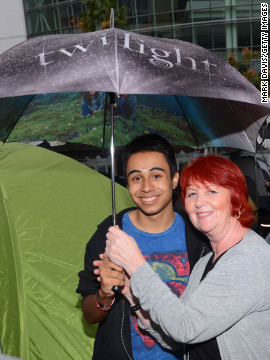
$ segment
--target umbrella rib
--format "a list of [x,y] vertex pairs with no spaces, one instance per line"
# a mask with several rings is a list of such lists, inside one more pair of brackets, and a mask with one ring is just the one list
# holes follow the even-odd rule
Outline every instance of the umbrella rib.
[[116,75],[116,82],[117,94],[118,96],[120,92],[119,85],[119,69],[118,54],[117,45],[118,47],[117,38],[117,34],[115,31],[115,59]]
[[254,158],[253,156],[254,162],[254,170],[255,186],[255,199],[257,208],[259,208],[259,202],[258,204],[259,199],[258,188],[258,184],[257,167],[257,154],[254,154]]
[[187,116],[186,115],[186,114],[181,103],[176,95],[174,95],[175,99],[179,106],[189,126],[191,133],[192,136],[194,140],[197,150],[199,149],[197,141],[194,133],[190,122]]
[[246,139],[250,146],[253,150],[253,153],[256,154],[256,147],[254,150],[254,147],[251,142],[244,129],[243,125],[241,121],[238,117],[231,104],[229,100],[226,100],[227,103],[229,107],[235,118],[240,126],[242,130],[241,130],[244,135],[245,135]]

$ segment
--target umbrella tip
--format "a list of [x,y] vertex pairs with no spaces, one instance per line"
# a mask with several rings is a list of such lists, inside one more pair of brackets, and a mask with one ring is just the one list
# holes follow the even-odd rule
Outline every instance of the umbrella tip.
[[111,8],[110,19],[110,28],[114,28],[114,10],[115,9]]

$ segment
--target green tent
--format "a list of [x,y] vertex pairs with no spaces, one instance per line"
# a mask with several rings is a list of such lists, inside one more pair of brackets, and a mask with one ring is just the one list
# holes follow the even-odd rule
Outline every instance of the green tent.
[[[75,292],[78,281],[77,272],[83,268],[85,245],[96,229],[97,224],[111,213],[111,187],[109,179],[76,161],[48,150],[24,144],[11,143],[0,146],[0,254],[0,282],[1,286],[0,305],[0,339],[3,353],[29,360],[39,359],[44,360],[91,359],[96,326],[87,324],[83,319],[80,303],[82,299]],[[127,190],[116,183],[117,211],[132,205]]]

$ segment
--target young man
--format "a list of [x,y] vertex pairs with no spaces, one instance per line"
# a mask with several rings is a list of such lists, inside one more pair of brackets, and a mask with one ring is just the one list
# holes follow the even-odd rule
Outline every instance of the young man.
[[[124,170],[126,175],[128,188],[131,198],[137,207],[120,212],[117,216],[117,225],[127,233],[135,238],[146,259],[174,293],[180,296],[187,284],[190,272],[197,261],[202,255],[207,253],[209,248],[205,238],[194,229],[184,211],[178,213],[173,210],[173,191],[177,188],[179,176],[173,149],[165,139],[156,134],[147,134],[134,139],[126,148],[124,159]],[[76,291],[82,294],[83,298],[82,306],[85,319],[91,323],[100,322],[95,341],[93,360],[111,360],[142,359],[146,356],[147,360],[156,359],[182,359],[182,349],[172,352],[163,348],[141,330],[138,324],[138,318],[145,324],[150,320],[148,314],[143,313],[127,287],[123,287],[120,293],[113,294],[112,285],[124,285],[124,275],[118,267],[105,258],[97,271],[94,265],[100,264],[99,255],[104,253],[107,229],[112,225],[111,217],[107,217],[98,227],[96,232],[87,244],[85,258],[85,269],[79,273],[79,285]]]

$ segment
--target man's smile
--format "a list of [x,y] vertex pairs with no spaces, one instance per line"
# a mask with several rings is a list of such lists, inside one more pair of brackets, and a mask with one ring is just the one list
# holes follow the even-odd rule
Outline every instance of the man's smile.
[[140,197],[140,198],[143,202],[148,203],[154,202],[158,197],[159,199],[159,195],[156,195],[147,197],[143,196],[145,197]]

